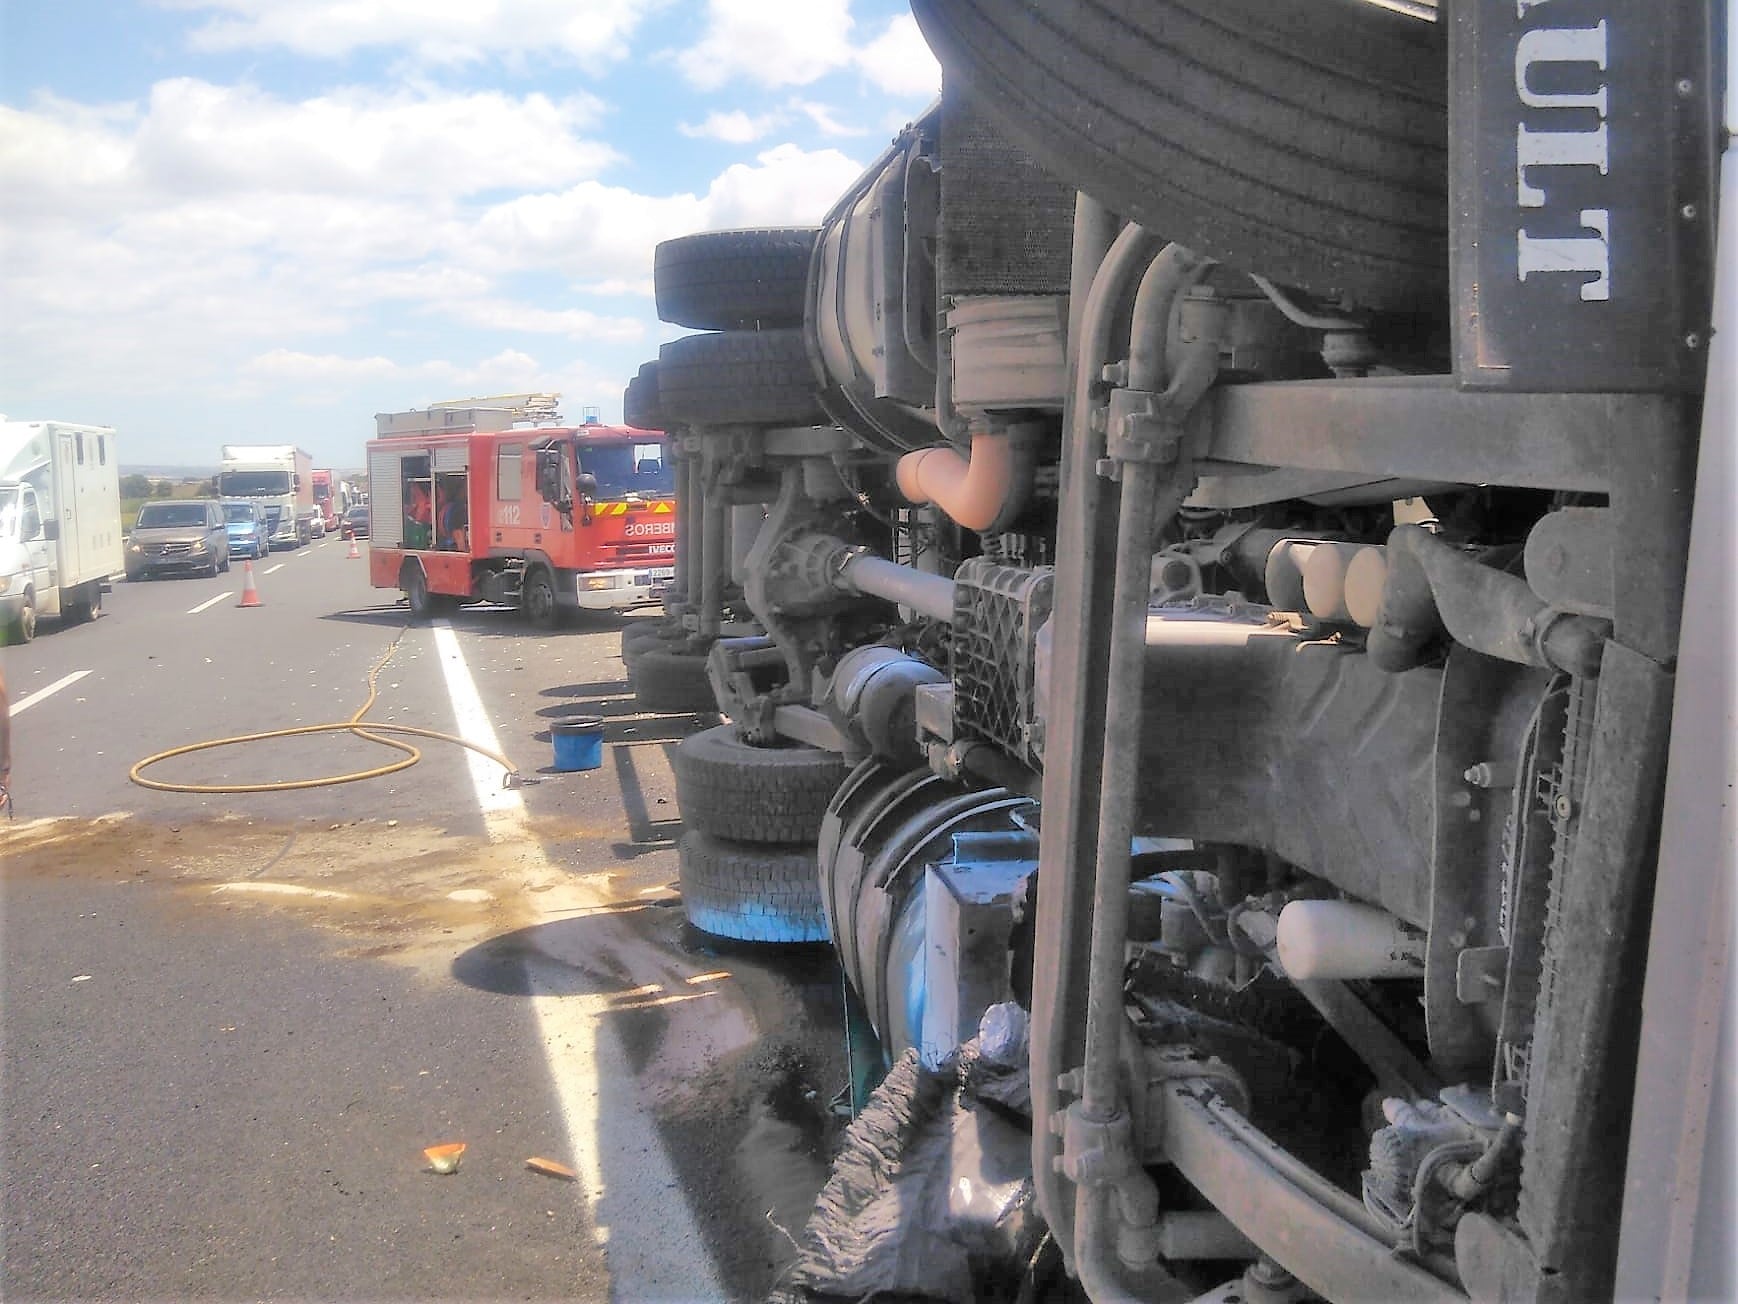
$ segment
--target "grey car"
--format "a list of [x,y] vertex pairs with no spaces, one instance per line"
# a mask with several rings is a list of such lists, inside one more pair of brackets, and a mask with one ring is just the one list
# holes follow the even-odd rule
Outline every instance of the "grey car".
[[215,499],[152,501],[143,505],[126,547],[125,568],[128,580],[148,578],[158,574],[180,572],[213,575],[229,569],[229,537],[223,504]]

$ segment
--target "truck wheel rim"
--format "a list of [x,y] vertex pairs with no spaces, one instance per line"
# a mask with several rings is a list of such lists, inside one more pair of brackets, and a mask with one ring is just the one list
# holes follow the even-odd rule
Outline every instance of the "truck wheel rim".
[[547,578],[540,575],[532,580],[528,586],[526,594],[527,615],[532,623],[540,625],[548,621],[554,610],[555,602],[553,590]]

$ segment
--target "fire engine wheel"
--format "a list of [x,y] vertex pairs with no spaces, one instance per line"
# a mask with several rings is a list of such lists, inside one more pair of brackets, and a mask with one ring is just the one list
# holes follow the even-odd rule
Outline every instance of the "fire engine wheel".
[[532,569],[525,579],[522,600],[522,608],[529,624],[536,629],[546,631],[557,629],[562,622],[562,611],[557,600],[553,576],[547,567],[538,566]]
[[419,563],[412,561],[406,563],[401,573],[400,586],[406,594],[411,618],[419,622],[427,621],[438,613],[434,597],[429,591],[425,574]]
[[795,425],[823,422],[825,418],[800,328],[757,331],[732,331],[688,336],[661,346],[657,373],[660,410],[665,420],[689,425],[760,424]]
[[684,827],[716,837],[756,843],[814,842],[830,799],[851,769],[839,755],[808,746],[754,747],[740,741],[732,725],[722,725],[689,736],[676,747],[672,763]]
[[1320,0],[1302,5],[1246,0],[913,0],[914,16],[951,80],[1042,166],[1116,211],[1205,255],[1324,294],[1347,293],[1372,306],[1402,308],[1437,302],[1447,286],[1446,23],[1422,21],[1360,0]]
[[654,648],[637,655],[631,665],[629,675],[636,702],[643,710],[668,713],[717,711],[717,703],[706,674],[706,655]]
[[635,377],[630,380],[624,392],[623,404],[625,425],[639,429],[662,430],[666,425],[658,401],[657,361],[651,361],[641,365]]
[[684,833],[680,845],[679,875],[685,914],[694,927],[710,934],[743,941],[792,943],[826,941],[827,933],[821,902],[816,856],[814,847],[732,843],[695,830]]
[[697,330],[721,331],[795,327],[802,326],[810,259],[818,232],[814,227],[706,231],[665,241],[657,245],[654,256],[655,298],[660,319]]

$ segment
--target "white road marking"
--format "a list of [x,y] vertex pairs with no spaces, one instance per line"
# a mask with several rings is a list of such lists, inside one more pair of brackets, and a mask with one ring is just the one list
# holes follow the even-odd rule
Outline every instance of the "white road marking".
[[[613,1299],[656,1300],[724,1299],[726,1295],[684,1200],[670,1197],[680,1187],[650,1116],[632,1105],[611,1117],[608,1133],[601,1128],[602,1084],[610,1082],[625,1105],[641,1098],[631,1088],[635,1074],[618,1039],[603,1023],[621,994],[590,991],[583,975],[549,958],[530,956],[524,961],[532,1002],[580,1186],[589,1200],[599,1244],[606,1247]],[[489,840],[519,848],[525,880],[551,889],[538,895],[545,913],[564,916],[604,900],[547,860],[528,825],[520,791],[502,788],[501,766],[467,748],[467,762]],[[438,619],[432,628],[438,658],[462,738],[495,752],[501,749],[450,623]],[[611,1186],[605,1169],[617,1179]]]
[[91,673],[89,670],[81,670],[69,674],[39,690],[13,701],[10,706],[9,717],[15,717],[31,706],[74,684]]
[[285,563],[280,562],[264,570],[263,574],[270,575],[284,568]]
[[225,591],[188,610],[185,614],[199,614],[234,595],[233,591]]

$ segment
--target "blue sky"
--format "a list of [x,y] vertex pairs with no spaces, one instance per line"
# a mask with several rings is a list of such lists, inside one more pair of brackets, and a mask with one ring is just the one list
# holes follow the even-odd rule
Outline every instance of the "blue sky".
[[471,395],[557,390],[570,417],[591,404],[616,421],[625,380],[679,329],[657,323],[651,295],[651,251],[659,240],[698,229],[813,222],[939,87],[939,72],[899,0],[0,0],[0,412],[12,419],[55,419],[116,425],[126,463],[212,465],[223,442],[300,442],[323,464],[359,467],[374,413]]

